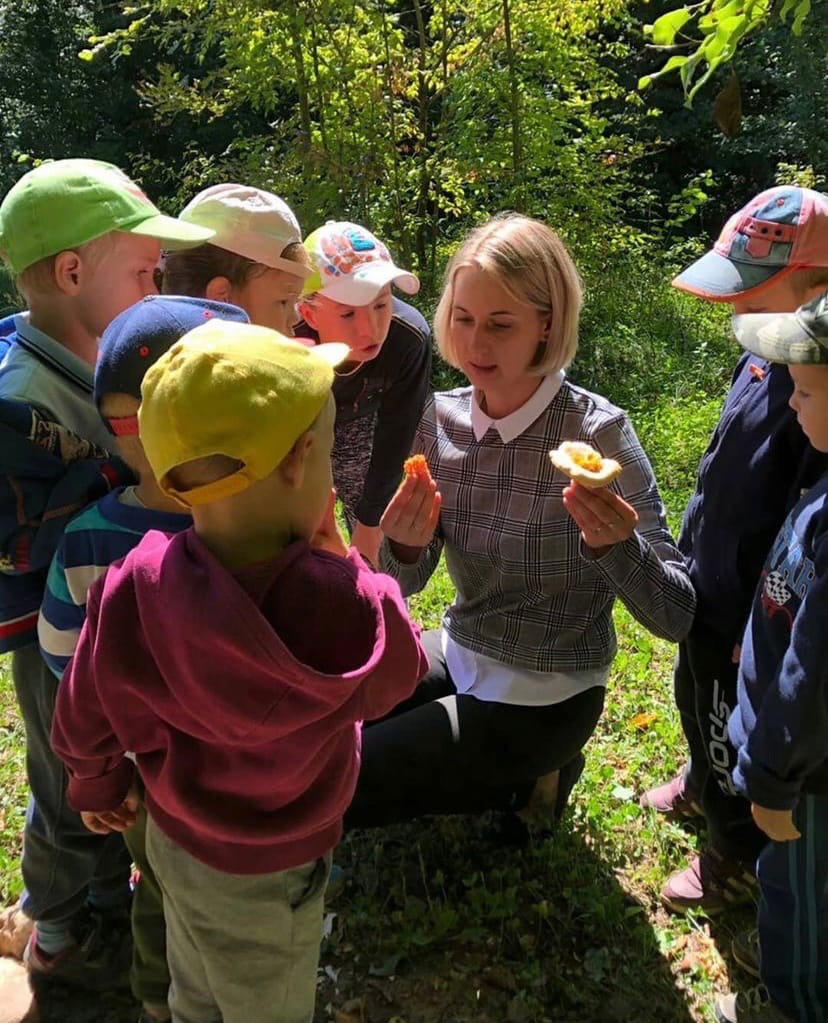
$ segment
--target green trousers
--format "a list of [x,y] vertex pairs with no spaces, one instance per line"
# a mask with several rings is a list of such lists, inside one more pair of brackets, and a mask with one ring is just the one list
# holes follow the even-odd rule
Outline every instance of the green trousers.
[[134,863],[140,872],[140,880],[134,891],[131,915],[133,938],[133,955],[130,979],[133,996],[144,1005],[167,1006],[170,981],[166,950],[166,932],[162,892],[146,854],[147,813],[142,798],[136,824],[122,834]]

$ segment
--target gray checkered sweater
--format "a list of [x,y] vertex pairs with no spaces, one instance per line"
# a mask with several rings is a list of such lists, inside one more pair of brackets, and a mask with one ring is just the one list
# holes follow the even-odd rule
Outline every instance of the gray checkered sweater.
[[[445,611],[443,626],[458,644],[508,664],[539,671],[574,671],[608,665],[616,654],[616,640],[611,613],[615,597],[620,598],[637,620],[657,635],[677,642],[687,634],[694,614],[695,596],[683,559],[667,527],[663,507],[651,467],[627,415],[604,398],[565,381],[548,406],[520,436],[506,445],[492,427],[478,443],[471,427],[471,387],[434,394],[427,402],[415,438],[415,449],[425,455],[442,496],[441,518],[434,539],[412,566],[397,561],[386,541],[381,552],[382,569],[398,579],[406,596],[423,589],[443,553],[456,593],[454,603]],[[624,470],[612,487],[639,513],[639,523],[634,536],[597,557],[582,543],[577,526],[563,506],[562,491],[569,481],[552,467],[547,452],[565,440],[587,441],[605,456],[618,459]]]

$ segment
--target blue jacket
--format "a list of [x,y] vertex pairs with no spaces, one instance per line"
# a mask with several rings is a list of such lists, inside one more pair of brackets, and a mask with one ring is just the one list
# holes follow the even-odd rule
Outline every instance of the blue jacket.
[[765,563],[742,648],[737,703],[728,728],[738,754],[734,783],[750,800],[768,809],[786,810],[795,808],[801,792],[828,793],[828,631],[825,620],[828,603],[828,474],[799,503],[785,521]]
[[685,557],[698,595],[697,618],[721,635],[726,644],[740,643],[764,560],[787,514],[804,492],[817,481],[828,466],[828,456],[813,450],[788,403],[793,388],[787,366],[767,363],[747,353],[738,363],[717,427],[700,464],[696,490],[687,507],[678,545]]
[[[45,586],[47,570],[66,525],[73,515],[116,485],[131,481],[131,475],[125,464],[98,446],[77,436],[61,425],[50,421],[40,412],[23,402],[0,398],[0,654],[36,641],[37,617]],[[16,341],[14,333],[2,337],[4,321],[0,321],[0,355]]]

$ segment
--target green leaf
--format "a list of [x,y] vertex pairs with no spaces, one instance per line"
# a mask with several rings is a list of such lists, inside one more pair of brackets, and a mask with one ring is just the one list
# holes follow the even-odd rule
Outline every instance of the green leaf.
[[638,89],[643,91],[651,85],[654,80],[671,71],[687,63],[688,57],[681,55],[674,55],[668,59],[662,68],[658,71],[640,78],[638,82]]
[[668,12],[660,17],[651,25],[645,26],[645,33],[651,36],[654,44],[661,46],[668,46],[672,45],[678,32],[691,17],[691,12],[686,8],[681,8],[677,10]]
[[94,59],[95,55],[94,51],[90,49],[83,49],[78,54],[79,59],[86,62],[90,62]]
[[811,11],[811,0],[800,0],[795,13],[794,21],[792,27],[792,33],[798,36],[801,35],[804,20],[807,18]]
[[724,20],[735,15],[742,10],[742,0],[730,0],[723,6],[710,12],[699,18],[698,27],[702,32],[707,33],[716,30],[719,24]]

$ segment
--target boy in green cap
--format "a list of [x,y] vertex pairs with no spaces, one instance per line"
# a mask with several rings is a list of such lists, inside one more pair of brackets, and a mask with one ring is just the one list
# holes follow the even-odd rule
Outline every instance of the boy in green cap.
[[[94,160],[71,159],[46,163],[24,175],[8,192],[0,206],[0,249],[30,310],[18,316],[0,370],[0,399],[27,421],[26,436],[3,432],[0,453],[0,652],[12,652],[12,675],[27,735],[27,770],[32,796],[24,833],[22,909],[37,925],[27,949],[29,968],[57,980],[100,989],[127,980],[128,955],[107,933],[112,922],[122,923],[128,936],[129,858],[120,836],[92,837],[65,801],[65,774],[48,741],[55,682],[37,647],[36,625],[48,566],[68,517],[120,480],[116,465],[101,455],[110,440],[91,398],[99,335],[118,313],[155,290],[154,275],[163,243],[169,247],[194,245],[210,239],[212,232],[162,215],[133,182],[115,166]],[[19,446],[27,443],[55,455],[56,469],[46,477],[20,463]],[[55,831],[67,838],[57,845]]]

